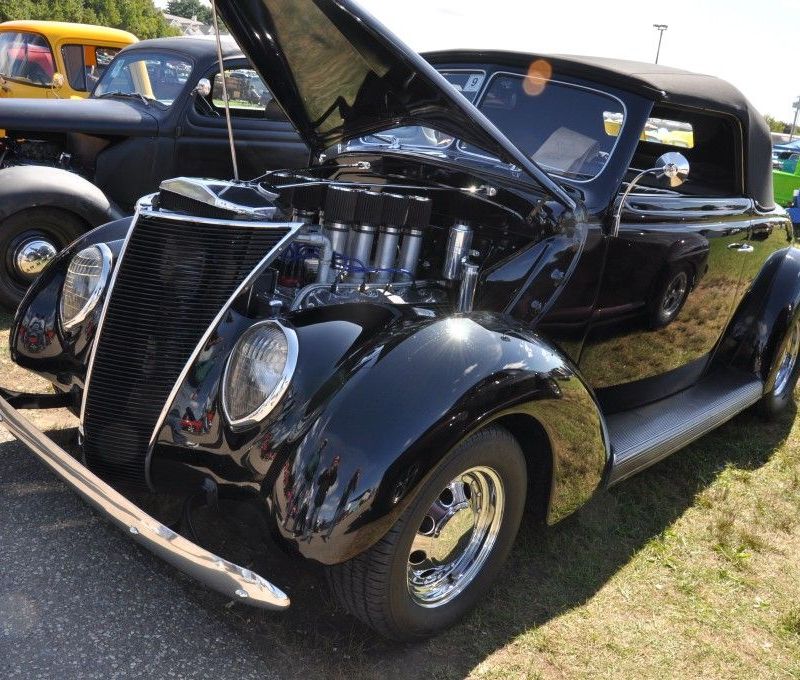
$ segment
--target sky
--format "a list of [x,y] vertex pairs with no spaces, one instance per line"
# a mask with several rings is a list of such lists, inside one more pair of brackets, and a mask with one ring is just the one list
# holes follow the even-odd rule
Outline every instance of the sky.
[[729,81],[741,90],[762,113],[790,122],[794,112],[791,105],[800,94],[800,60],[797,36],[793,30],[800,7],[800,0],[670,0],[666,1],[628,0],[559,0],[544,2],[537,0],[357,0],[360,4],[417,51],[458,47],[507,49],[541,53],[595,55],[645,61],[654,61],[658,39],[655,23],[669,25],[664,35],[659,63],[714,75]]

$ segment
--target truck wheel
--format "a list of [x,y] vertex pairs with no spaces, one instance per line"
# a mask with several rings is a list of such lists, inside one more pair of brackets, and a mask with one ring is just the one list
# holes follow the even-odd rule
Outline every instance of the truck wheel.
[[770,391],[763,396],[758,405],[759,410],[764,417],[771,420],[776,418],[792,403],[794,392],[800,373],[800,364],[798,360],[800,353],[800,319],[795,319],[790,325],[782,343],[778,349],[776,361],[774,365],[777,369],[773,386]]
[[60,209],[40,207],[23,210],[12,215],[0,222],[0,293],[0,304],[9,308],[16,308],[30,285],[57,253],[87,230],[88,225],[75,215]]
[[343,608],[386,637],[399,640],[418,639],[434,633],[456,622],[485,595],[510,552],[523,514],[527,485],[526,462],[520,447],[509,432],[499,426],[490,426],[470,437],[452,451],[428,478],[415,499],[384,538],[366,552],[347,562],[327,568],[328,578],[335,597]]

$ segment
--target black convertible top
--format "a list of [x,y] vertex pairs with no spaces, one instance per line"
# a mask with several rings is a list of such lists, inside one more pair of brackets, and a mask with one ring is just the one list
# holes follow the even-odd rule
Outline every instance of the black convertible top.
[[566,55],[542,55],[502,51],[450,50],[422,54],[432,64],[459,62],[505,64],[526,68],[533,60],[544,59],[552,65],[554,73],[577,77],[638,94],[657,103],[670,104],[729,115],[739,120],[744,139],[745,189],[761,208],[774,207],[772,176],[771,140],[768,128],[762,116],[739,90],[727,82],[713,76],[695,73],[662,65],[608,58]]

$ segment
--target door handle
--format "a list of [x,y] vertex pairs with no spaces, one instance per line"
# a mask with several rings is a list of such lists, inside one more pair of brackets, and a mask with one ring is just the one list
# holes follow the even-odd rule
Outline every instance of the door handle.
[[738,251],[736,252],[750,253],[754,252],[754,247],[748,244],[737,243],[733,243],[728,245],[728,249]]

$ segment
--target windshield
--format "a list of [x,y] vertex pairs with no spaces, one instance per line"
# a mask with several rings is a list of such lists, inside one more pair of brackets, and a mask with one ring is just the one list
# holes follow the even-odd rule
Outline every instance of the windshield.
[[513,74],[495,74],[483,95],[478,108],[529,158],[551,173],[578,180],[588,180],[598,175],[606,165],[624,123],[624,106],[620,100],[600,92],[572,84]]
[[[550,173],[579,181],[591,180],[603,170],[613,150],[625,121],[625,109],[623,103],[615,97],[581,86],[549,80],[531,78],[516,74],[496,74],[487,82],[486,72],[474,71],[441,71],[442,75],[467,98],[528,157]],[[370,146],[397,149],[414,149],[431,152],[459,152],[480,161],[500,164],[499,160],[482,150],[433,129],[421,127],[400,127],[364,137],[348,144],[348,148]]]
[[120,54],[104,72],[92,94],[94,98],[117,94],[138,96],[151,100],[156,100],[165,105],[171,105],[178,97],[185,87],[192,69],[192,63],[187,59],[173,54],[132,52]]
[[55,70],[53,56],[48,43],[45,38],[37,34],[22,32],[0,32],[0,75],[13,79],[44,86],[51,83]]

